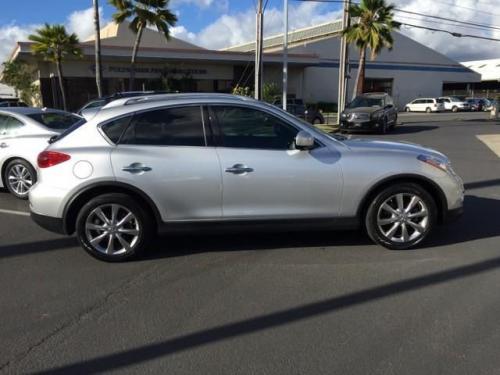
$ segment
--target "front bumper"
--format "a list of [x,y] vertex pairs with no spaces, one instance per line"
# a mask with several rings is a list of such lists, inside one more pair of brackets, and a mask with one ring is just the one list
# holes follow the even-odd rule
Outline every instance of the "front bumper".
[[67,234],[65,228],[63,219],[59,218],[42,215],[31,212],[30,214],[33,221],[43,228],[49,231],[60,234]]
[[345,131],[354,132],[358,131],[361,132],[374,131],[378,131],[380,127],[380,124],[376,121],[372,120],[361,122],[353,122],[346,120],[341,120],[340,126],[340,130]]

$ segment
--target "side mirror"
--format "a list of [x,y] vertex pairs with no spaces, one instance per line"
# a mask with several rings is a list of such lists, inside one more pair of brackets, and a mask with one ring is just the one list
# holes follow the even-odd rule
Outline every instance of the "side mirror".
[[299,132],[295,138],[295,148],[299,150],[307,150],[311,149],[314,145],[314,138],[312,135],[305,131],[299,131]]

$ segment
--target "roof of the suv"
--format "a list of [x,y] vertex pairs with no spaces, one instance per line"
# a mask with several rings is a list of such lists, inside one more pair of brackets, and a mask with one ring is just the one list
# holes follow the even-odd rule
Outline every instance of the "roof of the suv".
[[252,98],[228,94],[206,93],[187,93],[185,94],[170,94],[147,96],[119,99],[112,102],[103,107],[91,118],[92,122],[102,122],[117,116],[121,116],[130,113],[166,106],[200,104],[240,104],[244,103],[261,105],[263,103]]
[[364,93],[360,96],[377,97],[388,96],[388,94],[384,92],[373,92],[371,93]]

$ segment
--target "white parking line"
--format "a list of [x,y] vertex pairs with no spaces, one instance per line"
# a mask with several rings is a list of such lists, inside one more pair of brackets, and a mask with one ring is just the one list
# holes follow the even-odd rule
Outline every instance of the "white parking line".
[[30,214],[29,212],[19,211],[12,210],[0,209],[0,213],[10,214],[14,215],[25,216],[30,216]]
[[476,137],[485,144],[499,157],[500,157],[500,135],[498,134],[492,134],[488,135],[477,135]]

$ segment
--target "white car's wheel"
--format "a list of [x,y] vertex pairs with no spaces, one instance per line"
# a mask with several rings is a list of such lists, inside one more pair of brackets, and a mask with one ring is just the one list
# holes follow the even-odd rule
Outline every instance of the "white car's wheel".
[[4,173],[4,183],[10,193],[20,199],[27,199],[28,197],[29,191],[36,181],[37,178],[35,169],[26,161],[22,159],[15,159],[8,163]]

